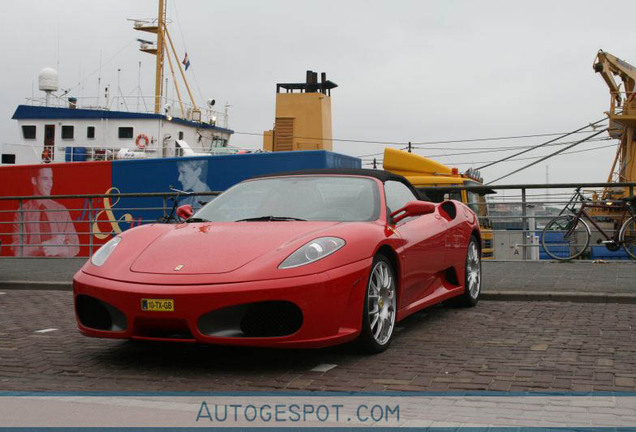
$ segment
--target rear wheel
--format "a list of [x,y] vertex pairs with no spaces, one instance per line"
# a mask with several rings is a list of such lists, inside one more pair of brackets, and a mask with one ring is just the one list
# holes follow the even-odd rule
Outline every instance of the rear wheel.
[[478,303],[481,290],[481,253],[478,239],[473,235],[470,240],[467,250],[467,254],[465,264],[465,268],[464,293],[457,297],[452,299],[450,303],[453,305],[465,307],[473,307]]
[[582,220],[572,215],[562,215],[554,218],[548,222],[543,231],[541,242],[544,250],[551,258],[559,260],[570,260],[578,257],[585,251],[589,244],[591,235],[588,225]]
[[623,225],[621,229],[620,236],[620,241],[626,251],[632,259],[636,259],[636,220],[633,218],[629,218]]
[[374,353],[386,350],[390,344],[395,324],[397,305],[397,298],[395,272],[389,260],[383,255],[378,255],[374,258],[366,288],[363,313],[362,328],[359,342],[366,351]]

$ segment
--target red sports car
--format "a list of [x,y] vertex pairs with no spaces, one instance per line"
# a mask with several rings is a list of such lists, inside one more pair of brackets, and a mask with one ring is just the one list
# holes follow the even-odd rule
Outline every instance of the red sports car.
[[101,247],[74,277],[75,310],[79,329],[86,336],[146,340],[162,340],[277,347],[323,347],[357,339],[371,352],[388,348],[396,322],[425,307],[450,299],[467,307],[477,304],[481,286],[480,231],[475,213],[457,200],[436,204],[419,200],[417,191],[401,176],[374,170],[313,170],[254,178],[235,185],[182,223],[143,225],[120,234]]

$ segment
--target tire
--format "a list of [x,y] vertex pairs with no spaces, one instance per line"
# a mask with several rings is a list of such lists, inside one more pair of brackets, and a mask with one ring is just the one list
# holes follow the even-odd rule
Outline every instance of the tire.
[[465,307],[474,307],[478,303],[481,290],[481,257],[480,244],[477,238],[473,235],[471,235],[467,250],[465,264],[464,292],[458,297],[451,299],[450,304],[454,306]]
[[589,226],[583,220],[572,215],[562,215],[554,218],[547,223],[542,233],[541,244],[544,250],[551,258],[564,261],[576,258],[583,254],[589,245],[591,235]]
[[632,259],[636,259],[636,219],[630,218],[622,226],[620,234],[619,239],[627,253],[629,254]]
[[364,351],[370,353],[380,353],[389,347],[395,325],[397,306],[397,289],[395,277],[395,271],[389,260],[383,255],[379,254],[374,258],[365,291],[365,298],[363,304],[363,312],[361,333],[358,342]]

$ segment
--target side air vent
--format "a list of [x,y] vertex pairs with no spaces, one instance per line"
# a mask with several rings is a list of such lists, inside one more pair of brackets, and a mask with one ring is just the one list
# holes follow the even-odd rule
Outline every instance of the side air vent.
[[445,278],[448,283],[455,286],[460,286],[458,278],[457,273],[454,267],[450,267],[445,270],[444,275]]
[[454,203],[450,201],[446,201],[439,205],[441,211],[440,212],[441,215],[446,219],[450,221],[455,219],[457,211],[456,207]]

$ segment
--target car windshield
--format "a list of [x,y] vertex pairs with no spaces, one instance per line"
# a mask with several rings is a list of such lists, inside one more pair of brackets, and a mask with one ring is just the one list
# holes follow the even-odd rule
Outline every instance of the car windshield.
[[243,182],[231,188],[209,203],[193,215],[193,221],[207,220],[220,222],[279,221],[293,220],[314,221],[372,221],[378,218],[380,205],[379,192],[376,182],[368,178],[336,176],[291,176],[285,177],[267,178]]

